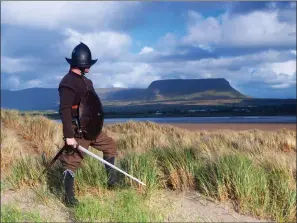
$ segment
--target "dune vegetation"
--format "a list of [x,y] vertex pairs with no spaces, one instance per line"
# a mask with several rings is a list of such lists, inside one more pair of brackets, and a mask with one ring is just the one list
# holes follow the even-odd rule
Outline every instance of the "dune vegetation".
[[[73,210],[73,218],[79,221],[164,221],[164,216],[155,209],[149,202],[152,194],[158,190],[178,190],[182,191],[193,190],[220,201],[230,201],[236,210],[240,213],[280,222],[296,222],[296,132],[285,129],[273,132],[256,130],[240,131],[218,131],[214,132],[198,131],[190,131],[167,125],[160,125],[149,122],[131,122],[104,127],[103,131],[116,140],[118,146],[119,154],[116,165],[146,183],[147,187],[143,187],[130,179],[120,174],[121,184],[114,192],[107,190],[105,170],[101,163],[89,156],[84,159],[82,167],[77,172],[75,187],[78,199],[82,202]],[[21,115],[17,110],[1,110],[1,184],[2,190],[10,189],[19,190],[26,187],[35,188],[45,188],[39,197],[46,202],[48,194],[53,194],[58,201],[63,193],[61,178],[62,169],[58,161],[45,175],[40,174],[50,160],[63,145],[61,124],[41,116]],[[9,211],[18,214],[14,208],[6,208],[0,213]],[[100,154],[94,148],[89,149],[95,153]],[[35,220],[40,218],[36,215],[32,215]]]

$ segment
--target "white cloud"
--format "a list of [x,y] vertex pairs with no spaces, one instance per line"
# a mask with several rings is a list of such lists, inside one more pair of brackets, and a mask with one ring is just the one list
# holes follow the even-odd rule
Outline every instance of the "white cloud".
[[[11,90],[15,90],[19,89],[19,88],[21,84],[20,79],[16,76],[10,76],[5,78],[8,78],[5,80],[6,88],[10,89]],[[2,86],[2,83],[1,84]]]
[[252,80],[262,83],[268,87],[275,88],[285,88],[292,87],[297,84],[296,83],[296,65],[295,67],[296,62],[291,60],[290,61],[275,63],[264,63],[260,64],[257,66],[255,68],[251,73]]
[[118,88],[125,88],[125,85],[123,83],[116,81],[113,85],[113,87]]
[[[97,87],[130,87],[145,88],[153,81],[160,78],[160,74],[158,68],[146,63],[142,63],[128,62],[120,63],[114,62],[116,63],[104,63],[103,72],[101,66],[94,66],[89,76],[89,78],[93,80],[94,85]],[[126,67],[126,70],[119,69],[122,67]]]
[[166,35],[161,38],[160,39],[158,43],[158,47],[167,50],[165,49],[172,48],[176,47],[179,42],[178,38],[172,33],[167,33]]
[[191,78],[226,78],[234,86],[240,86],[246,83],[260,83],[264,86],[269,87],[293,86],[296,85],[296,71],[295,60],[287,59],[290,52],[267,51],[265,52],[235,57],[228,57],[215,59],[215,58],[204,59],[193,61],[180,61],[174,62],[154,63],[154,69],[157,69],[162,79],[173,74],[177,77],[190,79]]
[[65,42],[64,40],[63,45],[61,48],[63,52],[70,57],[72,52],[73,48],[81,42],[82,42],[89,46],[92,53],[92,58],[99,58],[99,60],[112,59],[118,58],[121,55],[128,52],[128,48],[131,44],[131,39],[129,35],[123,33],[113,32],[114,31],[104,32],[82,33],[71,29],[67,29],[64,33],[66,37]]
[[205,44],[212,43],[217,43],[220,41],[221,35],[221,29],[219,21],[215,18],[212,17],[204,18],[200,14],[193,11],[189,11],[190,23],[188,30],[189,34],[185,37],[184,36],[184,41],[185,43],[189,43],[195,45]]
[[279,74],[287,74],[291,76],[296,72],[296,61],[292,60],[288,61],[279,63],[272,63],[271,65],[271,69],[272,69],[274,73]]
[[262,11],[264,12],[255,11],[248,14],[236,15],[230,16],[227,12],[218,18],[210,17],[203,18],[199,13],[190,10],[189,14],[190,20],[188,30],[188,34],[182,39],[183,43],[190,44],[195,46],[202,45],[230,46],[235,47],[258,47],[281,46],[287,47],[296,45],[296,23],[288,23],[285,21],[280,21],[278,18],[278,11]]
[[154,52],[154,49],[150,47],[144,46],[146,47],[143,47],[139,53],[140,54],[148,54]]
[[26,71],[34,70],[34,66],[38,61],[38,59],[30,58],[14,58],[3,56],[1,56],[1,72],[12,74],[13,73],[25,72]]
[[26,81],[26,88],[29,88],[40,87],[42,83],[43,82],[39,79],[35,79],[31,80],[30,79],[27,83]]
[[77,1],[47,1],[41,2],[35,1],[29,2],[23,1],[25,2],[1,2],[1,23],[15,25],[19,25],[27,27],[31,27],[47,29],[68,28],[74,28],[76,27],[98,29],[106,28],[112,26],[116,26],[132,16],[131,11],[135,11],[140,6],[139,2],[99,2],[85,1],[81,2]]
[[271,85],[271,88],[280,89],[287,88],[291,86],[291,84],[289,83],[283,83],[281,84]]

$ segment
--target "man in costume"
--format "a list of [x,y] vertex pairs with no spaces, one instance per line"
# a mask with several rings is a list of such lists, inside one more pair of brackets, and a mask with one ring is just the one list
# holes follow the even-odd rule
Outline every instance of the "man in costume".
[[[74,194],[74,183],[75,171],[79,168],[85,154],[84,154],[77,149],[78,144],[87,149],[90,146],[103,152],[103,158],[110,163],[114,164],[117,153],[117,148],[114,140],[101,131],[103,125],[104,115],[101,102],[94,89],[92,81],[84,75],[89,72],[90,67],[96,63],[97,59],[93,60],[89,47],[82,42],[73,49],[71,59],[65,58],[70,65],[69,73],[64,76],[59,85],[60,107],[60,115],[62,120],[65,145],[59,158],[63,166],[64,172],[65,203],[69,206],[76,205],[78,202]],[[115,170],[105,164],[105,166],[108,178],[108,186],[113,187],[117,183],[117,179]]]

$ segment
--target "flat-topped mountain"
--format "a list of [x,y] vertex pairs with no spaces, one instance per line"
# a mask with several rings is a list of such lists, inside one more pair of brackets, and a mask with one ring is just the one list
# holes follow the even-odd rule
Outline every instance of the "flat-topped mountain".
[[150,99],[178,99],[176,98],[193,99],[199,98],[208,99],[217,99],[240,98],[245,98],[247,97],[236,90],[230,85],[228,81],[222,78],[215,79],[181,79],[161,80],[153,81],[148,87],[149,95]]

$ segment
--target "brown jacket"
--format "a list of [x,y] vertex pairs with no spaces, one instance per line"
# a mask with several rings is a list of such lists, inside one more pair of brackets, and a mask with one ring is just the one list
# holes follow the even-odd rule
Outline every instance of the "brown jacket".
[[74,138],[74,132],[72,126],[72,118],[76,118],[78,115],[78,110],[75,106],[79,105],[80,101],[84,94],[88,91],[95,91],[93,85],[92,81],[84,76],[75,73],[71,71],[68,72],[61,81],[58,88],[60,99],[60,107],[59,112],[62,120],[63,126],[63,134],[65,138]]

